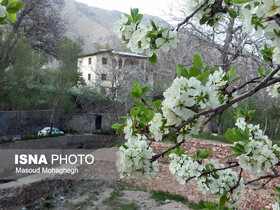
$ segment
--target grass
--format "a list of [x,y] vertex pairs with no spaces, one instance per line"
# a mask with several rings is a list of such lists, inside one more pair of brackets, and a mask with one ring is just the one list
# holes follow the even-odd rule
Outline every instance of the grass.
[[55,207],[53,203],[48,201],[48,202],[43,203],[43,207],[49,209],[54,208]]
[[137,210],[138,208],[138,207],[135,203],[132,203],[128,204],[124,204],[121,208],[121,210]]
[[92,134],[101,135],[115,135],[116,134],[115,130],[111,129],[102,129],[104,130],[99,130],[92,132]]
[[106,148],[119,147],[124,143],[124,140],[117,140],[117,141],[110,144],[106,146]]
[[153,191],[152,194],[152,198],[156,201],[158,202],[162,202],[166,200],[172,200],[180,202],[184,204],[187,204],[188,201],[187,198],[184,197],[180,195],[172,194],[166,192],[160,191]]
[[103,201],[104,204],[108,204],[115,200],[115,199],[123,196],[125,194],[123,192],[116,190],[114,190],[110,195],[110,197]]
[[200,133],[196,135],[193,135],[194,138],[206,140],[212,140],[221,142],[226,143],[233,143],[227,139],[224,135],[214,135],[203,132]]
[[197,203],[193,203],[189,204],[189,208],[196,210],[206,209],[209,210],[229,210],[229,208],[225,207],[223,208],[219,207],[219,205],[214,202],[215,203],[210,202],[206,202],[206,201],[201,200]]

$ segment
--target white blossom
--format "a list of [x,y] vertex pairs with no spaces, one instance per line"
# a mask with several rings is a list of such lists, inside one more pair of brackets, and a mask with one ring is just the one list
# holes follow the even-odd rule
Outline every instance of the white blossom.
[[273,210],[280,210],[280,206],[279,202],[277,202],[273,204],[272,207]]
[[121,178],[135,178],[139,179],[146,178],[150,179],[155,176],[157,171],[158,171],[157,165],[157,161],[150,163],[150,160],[154,154],[152,151],[151,147],[148,148],[148,147],[145,136],[142,136],[138,134],[137,136],[130,138],[124,146],[120,147],[119,151],[117,153],[117,160],[116,164]]
[[0,18],[2,18],[6,17],[6,7],[1,5],[0,3]]

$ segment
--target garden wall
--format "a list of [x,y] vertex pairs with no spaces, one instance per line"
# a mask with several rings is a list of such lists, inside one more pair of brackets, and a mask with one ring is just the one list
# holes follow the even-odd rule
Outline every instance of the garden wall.
[[[37,132],[43,128],[49,126],[50,122],[51,115],[51,111],[47,110],[42,110],[36,111],[0,111],[0,139],[16,139],[21,137],[22,135],[27,134],[34,132]],[[110,127],[112,123],[111,116],[105,113],[100,114],[94,113],[68,114],[57,112],[55,115],[54,127],[56,127],[62,130],[73,130],[77,131],[81,133],[91,133],[96,130],[111,128]]]

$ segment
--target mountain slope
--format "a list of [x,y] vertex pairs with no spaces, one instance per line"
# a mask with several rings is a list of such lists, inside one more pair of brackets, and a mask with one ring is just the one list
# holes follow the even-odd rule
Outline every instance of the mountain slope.
[[[93,44],[98,43],[104,46],[107,43],[109,43],[111,48],[118,48],[121,44],[121,43],[113,29],[113,25],[121,16],[122,12],[118,11],[105,10],[99,8],[91,7],[85,4],[77,2],[73,0],[66,0],[64,10],[63,8],[62,15],[67,23],[67,28],[66,35],[72,39],[82,38],[84,41],[84,52],[87,53],[93,52],[95,49]],[[157,23],[163,26],[168,26],[168,23],[157,17],[152,16],[148,15],[144,15],[143,24],[148,25],[149,23],[149,19],[153,19]]]

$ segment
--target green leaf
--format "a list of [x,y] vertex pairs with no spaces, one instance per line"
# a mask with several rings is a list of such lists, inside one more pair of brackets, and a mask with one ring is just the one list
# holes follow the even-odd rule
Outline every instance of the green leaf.
[[253,0],[231,0],[230,4],[231,3],[242,4],[245,3],[250,2]]
[[25,3],[21,2],[17,2],[17,4],[15,6],[11,7],[7,7],[6,9],[8,13],[12,14],[16,13],[22,8],[25,6]]
[[237,67],[233,66],[228,73],[228,74],[229,79],[231,79],[235,72],[236,72],[236,68]]
[[202,74],[200,70],[194,66],[189,69],[188,78],[194,77],[198,77],[197,76]]
[[157,31],[157,29],[158,29],[153,20],[150,19],[150,22],[154,30]]
[[128,21],[132,23],[133,21],[133,19],[131,15],[124,13],[124,14],[128,19]]
[[156,54],[154,54],[150,57],[149,58],[150,63],[156,64],[155,63],[157,62],[157,58]]
[[141,21],[143,17],[143,15],[141,14],[137,14],[135,18],[134,19],[135,24],[136,23]]
[[211,150],[203,150],[200,157],[202,158],[200,159],[207,159],[211,153]]
[[242,77],[243,76],[241,76],[239,77],[238,77],[234,79],[231,81],[229,82],[232,83],[239,81]]
[[12,8],[7,8],[6,10],[8,13],[13,14],[17,13],[19,10],[18,8],[14,7]]
[[267,75],[271,73],[272,69],[273,68],[269,68],[265,73],[265,75]]
[[16,0],[9,0],[7,6],[7,8],[12,8],[17,6],[18,1]]
[[118,116],[118,119],[124,121],[128,120],[130,118],[128,117]]
[[263,69],[260,65],[258,68],[259,75],[260,74],[262,77],[263,75]]
[[219,203],[220,207],[224,207],[226,203],[227,199],[226,195],[223,195],[220,199]]
[[25,3],[21,2],[17,2],[16,8],[17,7],[19,9],[25,7]]
[[183,64],[178,64],[176,67],[176,72],[179,77],[184,76],[182,77],[188,78],[188,73],[186,69]]
[[197,76],[197,78],[200,82],[201,80],[201,83],[204,83],[207,79],[209,77],[210,71],[206,71],[205,73],[204,71],[204,74]]
[[244,131],[244,134],[245,140],[249,140],[250,130],[247,126]]
[[232,10],[229,11],[229,16],[232,18],[236,18],[238,15],[236,11]]
[[142,94],[145,94],[149,89],[149,87],[147,86],[145,87],[143,87],[142,90]]
[[141,98],[141,94],[140,96],[137,92],[133,90],[133,91],[130,92],[131,96],[137,98]]
[[111,128],[116,129],[116,133],[118,134],[122,132],[122,129],[127,125],[123,124],[113,124],[111,127]]
[[0,23],[2,25],[8,24],[8,22],[4,20],[1,20]]
[[8,2],[8,0],[2,0],[1,4],[5,6],[7,6]]
[[232,142],[236,142],[241,141],[243,140],[243,136],[238,135],[236,132],[236,131],[239,131],[234,128],[232,129],[228,128],[225,135],[224,136],[229,140]]
[[277,187],[276,185],[275,190],[280,193],[280,187],[278,185]]
[[232,151],[237,153],[242,154],[243,150],[240,149],[233,146],[230,146],[230,147]]
[[140,97],[142,97],[142,90],[138,82],[136,81],[134,81],[134,91],[137,92]]
[[201,26],[202,25],[204,24],[209,20],[209,16],[208,16],[204,14],[200,20],[199,22]]
[[16,14],[13,14],[7,13],[7,16],[9,20],[13,23],[15,22],[16,18]]
[[132,101],[134,105],[135,103],[135,105],[140,107],[143,106],[147,106],[145,104],[139,101],[134,101],[136,100]]
[[197,159],[199,159],[201,154],[201,150],[198,148],[197,147],[196,154]]
[[131,116],[136,116],[138,114],[139,110],[139,108],[138,107],[134,107],[132,108],[131,108],[130,112]]
[[156,100],[158,101],[152,102],[152,104],[155,108],[159,108],[161,104],[162,101],[160,100]]
[[204,65],[202,58],[197,54],[196,53],[193,57],[193,62],[195,67],[199,69],[203,69]]
[[126,145],[124,144],[123,144],[122,146],[126,149],[130,148]]
[[134,21],[135,19],[135,18],[137,15],[139,11],[139,9],[138,8],[134,8],[132,9],[131,10],[131,15],[133,19]]

